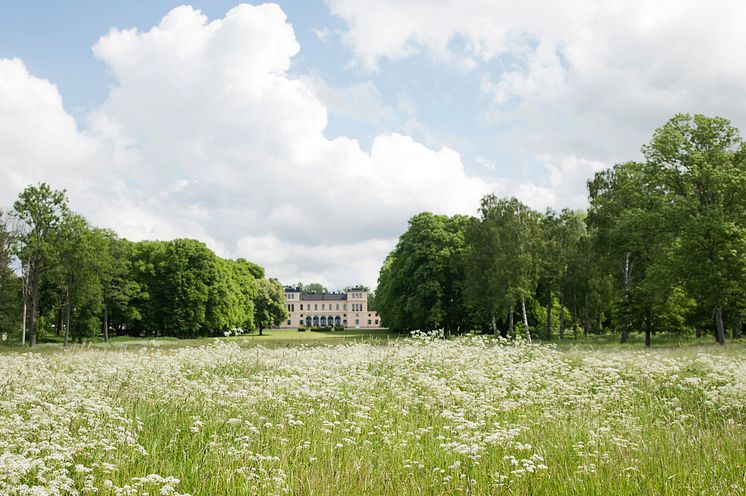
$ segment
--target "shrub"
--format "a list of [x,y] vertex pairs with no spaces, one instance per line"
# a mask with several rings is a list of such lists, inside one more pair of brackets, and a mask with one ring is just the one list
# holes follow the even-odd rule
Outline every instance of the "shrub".
[[329,332],[333,329],[330,327],[312,327],[311,330],[311,332]]

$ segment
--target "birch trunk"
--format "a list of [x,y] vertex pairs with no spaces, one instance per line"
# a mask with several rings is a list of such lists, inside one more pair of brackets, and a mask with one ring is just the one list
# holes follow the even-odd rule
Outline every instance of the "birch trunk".
[[584,320],[583,324],[584,332],[584,336],[587,337],[589,333],[590,327],[589,303],[589,294],[587,291],[585,295],[584,310]]
[[551,312],[552,302],[551,291],[548,287],[547,294],[547,305],[546,312],[547,310],[546,329],[546,337],[547,341],[551,340]]
[[521,296],[521,300],[522,312],[523,322],[526,332],[526,338],[529,343],[531,343],[531,338],[530,329],[528,323],[526,310],[525,303],[525,298]]
[[109,337],[108,330],[109,332],[108,311],[108,304],[105,300],[104,305],[104,338],[105,342],[108,342]]
[[513,312],[513,303],[511,303],[510,306],[508,320],[509,334],[509,338],[512,339],[515,337],[514,333]]
[[37,321],[38,293],[38,287],[35,285],[33,285],[30,291],[31,302],[31,312],[29,326],[29,344],[33,347],[36,343],[36,331]]
[[65,327],[64,336],[64,340],[63,347],[67,347],[69,335],[70,315],[70,310],[71,304],[69,290],[67,295],[66,310]]
[[498,329],[496,323],[496,318],[494,312],[491,315],[491,321],[493,330],[493,334],[496,339],[498,336]]
[[559,328],[559,332],[560,340],[564,339],[565,322],[564,301],[564,292],[562,288],[560,288],[560,305]]
[[22,335],[21,343],[23,347],[24,345],[25,347],[26,337],[26,333],[27,311],[27,304],[24,297],[23,310]]
[[573,289],[573,307],[572,311],[573,331],[573,339],[577,339],[577,327],[578,329],[577,323],[578,319],[577,298],[577,293],[576,289]]
[[630,253],[628,252],[625,257],[624,274],[624,304],[625,322],[623,322],[621,333],[621,343],[623,344],[628,341],[629,333],[629,296],[630,274]]

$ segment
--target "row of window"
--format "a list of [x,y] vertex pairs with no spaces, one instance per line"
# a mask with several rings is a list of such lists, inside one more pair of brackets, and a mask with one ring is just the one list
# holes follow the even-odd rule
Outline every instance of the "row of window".
[[[340,303],[335,304],[337,305],[329,303],[327,309],[327,304],[322,303],[320,310],[340,310]],[[312,310],[310,302],[309,304],[305,304],[305,310]],[[315,303],[313,306],[313,310],[319,310],[319,304]],[[304,311],[304,304],[300,304],[300,311]],[[342,305],[344,311],[348,310],[347,309],[347,304]],[[292,307],[294,312],[294,304],[289,304],[293,306]],[[290,306],[287,307],[290,308]]]
[[[313,317],[307,316],[305,320],[301,318],[298,322],[298,326],[330,326],[335,325],[333,326],[347,325],[347,319],[342,320],[338,317],[333,318],[331,317],[327,318],[323,316],[319,318],[318,316]],[[373,320],[368,318],[368,325],[373,325]],[[355,325],[359,325],[361,320],[357,319],[355,321]],[[286,325],[292,325],[292,321],[288,320]],[[376,318],[375,325],[379,325],[379,321]]]

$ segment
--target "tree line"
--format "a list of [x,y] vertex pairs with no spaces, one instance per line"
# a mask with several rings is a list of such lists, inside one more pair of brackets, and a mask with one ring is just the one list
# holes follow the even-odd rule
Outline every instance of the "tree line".
[[275,280],[266,278],[262,267],[242,258],[231,260],[220,258],[203,243],[192,239],[133,242],[118,236],[114,231],[91,226],[86,219],[70,210],[65,193],[42,183],[27,187],[19,196],[11,211],[0,217],[0,333],[7,339],[18,334],[22,343],[34,344],[39,336],[55,335],[65,342],[100,335],[107,341],[111,335],[195,337],[236,333],[277,325],[287,317],[282,286]]
[[622,163],[598,173],[588,182],[589,206],[587,211],[536,212],[514,198],[483,197],[478,217],[433,215],[427,212],[414,216],[380,271],[376,302],[385,326],[406,331],[442,329],[447,334],[478,330],[508,337],[521,333],[529,340],[538,335],[545,339],[592,333],[617,332],[623,344],[635,332],[644,333],[647,347],[654,332],[711,334],[723,345],[728,333],[735,339],[741,336],[746,305],[746,147],[738,131],[727,119],[679,114],[655,131],[650,143],[642,147],[644,161]]

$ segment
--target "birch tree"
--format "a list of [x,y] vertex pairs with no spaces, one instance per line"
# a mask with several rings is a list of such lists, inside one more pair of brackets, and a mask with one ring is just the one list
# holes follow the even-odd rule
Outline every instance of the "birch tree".
[[65,215],[69,210],[65,192],[53,190],[46,182],[35,186],[30,186],[25,189],[14,204],[12,215],[19,223],[19,232],[15,246],[15,253],[22,262],[26,287],[24,293],[25,303],[29,310],[29,341],[32,346],[36,344],[39,309],[39,299],[44,275],[55,266],[54,253],[59,242],[59,227]]

